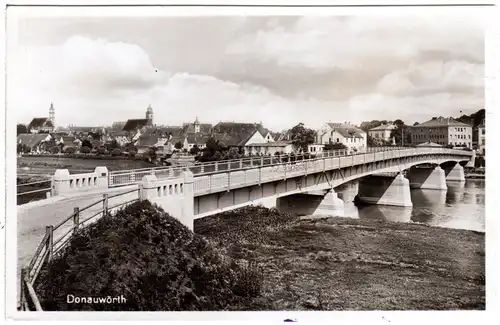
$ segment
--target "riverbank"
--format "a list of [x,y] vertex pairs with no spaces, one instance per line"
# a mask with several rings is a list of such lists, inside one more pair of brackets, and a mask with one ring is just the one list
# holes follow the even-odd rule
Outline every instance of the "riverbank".
[[195,232],[204,236],[231,258],[259,264],[264,270],[262,294],[250,303],[233,307],[239,310],[387,310],[485,309],[485,260],[484,233],[464,230],[441,228],[409,223],[394,223],[377,220],[365,220],[345,218],[335,218],[304,220],[287,216],[260,207],[250,207],[195,221]]
[[70,173],[80,173],[91,172],[98,166],[106,166],[109,171],[130,169],[147,168],[154,167],[157,165],[144,160],[110,157],[100,157],[98,158],[90,157],[86,159],[78,158],[69,158],[62,156],[60,157],[24,156],[17,159],[17,163],[18,173],[53,175],[56,169],[68,169]]

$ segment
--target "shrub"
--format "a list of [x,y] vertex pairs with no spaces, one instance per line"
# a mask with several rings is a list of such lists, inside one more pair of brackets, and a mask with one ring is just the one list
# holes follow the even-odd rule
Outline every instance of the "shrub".
[[135,157],[135,156],[137,153],[138,152],[134,150],[130,150],[129,152],[129,156],[131,157]]
[[82,148],[81,146],[80,153],[87,154],[91,152],[91,149],[89,147],[85,146],[83,146]]
[[[224,257],[200,235],[195,234],[161,209],[147,201],[141,201],[130,205],[114,214],[103,217],[96,222],[80,230],[73,236],[68,245],[42,272],[36,287],[43,310],[118,310],[122,311],[223,310],[259,295],[262,282],[262,273],[257,265],[240,265],[232,259]],[[122,304],[70,304],[65,300],[68,294],[89,297],[124,296],[127,301]]]
[[74,147],[68,147],[64,149],[64,153],[69,154],[74,154],[76,152],[76,148]]
[[97,153],[100,154],[104,154],[106,153],[106,149],[103,147],[101,147],[97,149]]
[[118,156],[122,155],[122,151],[118,148],[116,148],[112,150],[111,153],[112,156]]
[[58,154],[60,152],[60,148],[58,146],[54,146],[54,147],[49,148],[49,152],[52,154]]

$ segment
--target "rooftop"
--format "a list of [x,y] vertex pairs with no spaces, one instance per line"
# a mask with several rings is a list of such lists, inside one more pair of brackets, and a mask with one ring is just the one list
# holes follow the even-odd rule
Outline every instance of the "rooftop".
[[375,127],[369,130],[370,131],[377,131],[392,130],[396,128],[397,127],[393,124],[382,124],[382,125]]
[[432,119],[417,125],[411,127],[436,127],[449,126],[466,127],[470,127],[472,126],[465,123],[460,122],[450,117],[451,118],[445,118],[441,116],[439,117],[433,117]]

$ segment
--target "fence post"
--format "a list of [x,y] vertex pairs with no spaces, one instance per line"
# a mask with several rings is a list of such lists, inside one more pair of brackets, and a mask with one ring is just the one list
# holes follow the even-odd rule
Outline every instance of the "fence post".
[[218,171],[218,162],[215,162],[215,171]]
[[261,166],[265,165],[264,164],[264,158],[265,157],[261,156],[260,163]]
[[106,216],[108,213],[108,194],[103,194],[103,216]]
[[24,311],[26,310],[26,291],[25,282],[28,273],[26,267],[25,267],[21,269],[20,289],[20,300],[21,310]]
[[74,207],[73,221],[74,231],[76,232],[78,230],[79,226],[79,213],[80,215],[79,209],[80,211],[79,207]]
[[253,163],[253,157],[250,157],[250,166],[253,167],[254,166]]
[[47,260],[50,262],[52,260],[53,256],[53,227],[51,224],[50,226],[46,226],[47,241],[46,245],[48,253],[47,258]]
[[239,168],[242,169],[243,167],[243,161],[241,158],[239,161]]

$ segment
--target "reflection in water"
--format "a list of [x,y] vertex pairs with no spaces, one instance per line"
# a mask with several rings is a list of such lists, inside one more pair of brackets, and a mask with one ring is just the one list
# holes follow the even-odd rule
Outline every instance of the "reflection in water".
[[355,181],[340,186],[335,189],[339,196],[345,203],[345,216],[349,216],[354,218],[377,219],[381,219],[391,221],[406,222],[410,221],[424,223],[435,226],[466,229],[480,231],[484,231],[485,227],[484,221],[485,217],[485,184],[484,180],[468,180],[465,182],[447,182],[448,190],[444,191],[437,190],[411,189],[411,196],[413,204],[412,208],[376,205],[358,206],[354,205],[353,201],[358,189],[358,183]]

